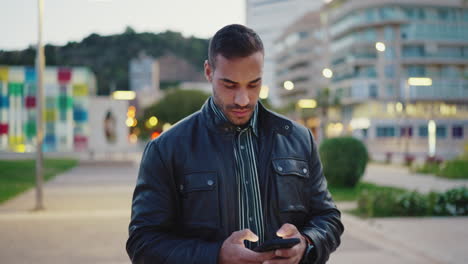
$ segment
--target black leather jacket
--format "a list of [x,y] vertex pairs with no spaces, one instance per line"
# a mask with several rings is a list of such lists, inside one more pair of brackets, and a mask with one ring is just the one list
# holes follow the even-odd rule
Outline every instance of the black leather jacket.
[[[181,121],[159,137],[148,144],[144,152],[134,193],[127,251],[133,263],[200,264],[217,264],[220,247],[224,240],[237,230],[238,208],[233,142],[236,131],[233,125],[218,120],[206,103],[201,110]],[[259,135],[258,172],[264,213],[265,229],[265,239],[273,238],[277,230],[285,223],[294,224],[300,231],[311,239],[315,247],[303,260],[304,263],[326,263],[330,254],[340,245],[340,237],[344,229],[340,219],[340,215],[329,194],[314,140],[309,130],[266,109],[260,103],[258,117]]]

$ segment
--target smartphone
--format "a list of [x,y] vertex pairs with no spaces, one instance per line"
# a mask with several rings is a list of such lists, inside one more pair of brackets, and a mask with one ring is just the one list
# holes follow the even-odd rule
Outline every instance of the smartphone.
[[279,238],[279,239],[268,240],[261,245],[253,249],[253,251],[259,252],[263,252],[272,251],[278,249],[285,249],[293,247],[295,245],[300,243],[300,239],[298,238],[283,239]]

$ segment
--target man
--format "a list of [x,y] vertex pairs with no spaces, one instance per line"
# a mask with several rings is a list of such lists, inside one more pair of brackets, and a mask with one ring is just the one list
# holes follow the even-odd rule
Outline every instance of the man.
[[[340,213],[336,208],[329,194],[314,140],[309,130],[264,108],[258,101],[261,85],[264,54],[263,45],[258,35],[252,30],[241,25],[229,25],[218,31],[210,41],[208,59],[204,64],[206,78],[213,85],[213,94],[199,111],[181,121],[159,137],[148,144],[144,152],[133,199],[132,212],[127,250],[133,263],[199,264],[262,263],[276,264],[297,263],[325,263],[330,255],[339,245],[343,227],[340,220]],[[264,253],[257,253],[251,249],[266,241],[277,237],[288,238],[299,238],[301,242],[289,249],[281,249]]]

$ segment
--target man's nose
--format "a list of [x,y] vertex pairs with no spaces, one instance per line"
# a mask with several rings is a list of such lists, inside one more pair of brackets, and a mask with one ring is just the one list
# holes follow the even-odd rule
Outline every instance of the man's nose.
[[234,102],[235,104],[240,106],[243,107],[247,106],[249,104],[249,100],[248,93],[246,90],[241,88],[235,95]]

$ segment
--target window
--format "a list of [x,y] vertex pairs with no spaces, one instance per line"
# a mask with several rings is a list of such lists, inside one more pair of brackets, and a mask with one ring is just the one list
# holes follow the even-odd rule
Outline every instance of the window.
[[421,57],[425,55],[424,45],[407,45],[403,47],[403,49],[402,53],[403,57]]
[[436,129],[436,137],[439,138],[446,138],[447,134],[447,130],[445,126],[437,126]]
[[413,131],[412,127],[401,127],[400,130],[400,136],[405,137],[412,137],[413,135]]
[[394,40],[395,38],[395,33],[394,29],[390,26],[385,26],[384,31],[385,40],[390,41]]
[[420,77],[425,76],[425,66],[415,65],[409,65],[407,69],[407,76],[410,77]]
[[421,137],[427,137],[428,135],[428,129],[427,125],[423,125],[425,126],[419,126],[418,133],[420,138]]
[[369,89],[369,97],[372,98],[377,98],[378,96],[378,88],[376,84],[370,84]]
[[385,73],[386,78],[394,78],[395,76],[395,65],[391,64],[389,65],[385,65],[384,71]]
[[394,137],[395,135],[395,128],[393,127],[387,126],[383,126],[381,127],[377,127],[377,137]]
[[463,132],[464,132],[463,130],[463,126],[461,125],[454,125],[452,128],[452,137],[455,139],[462,139],[464,135]]

